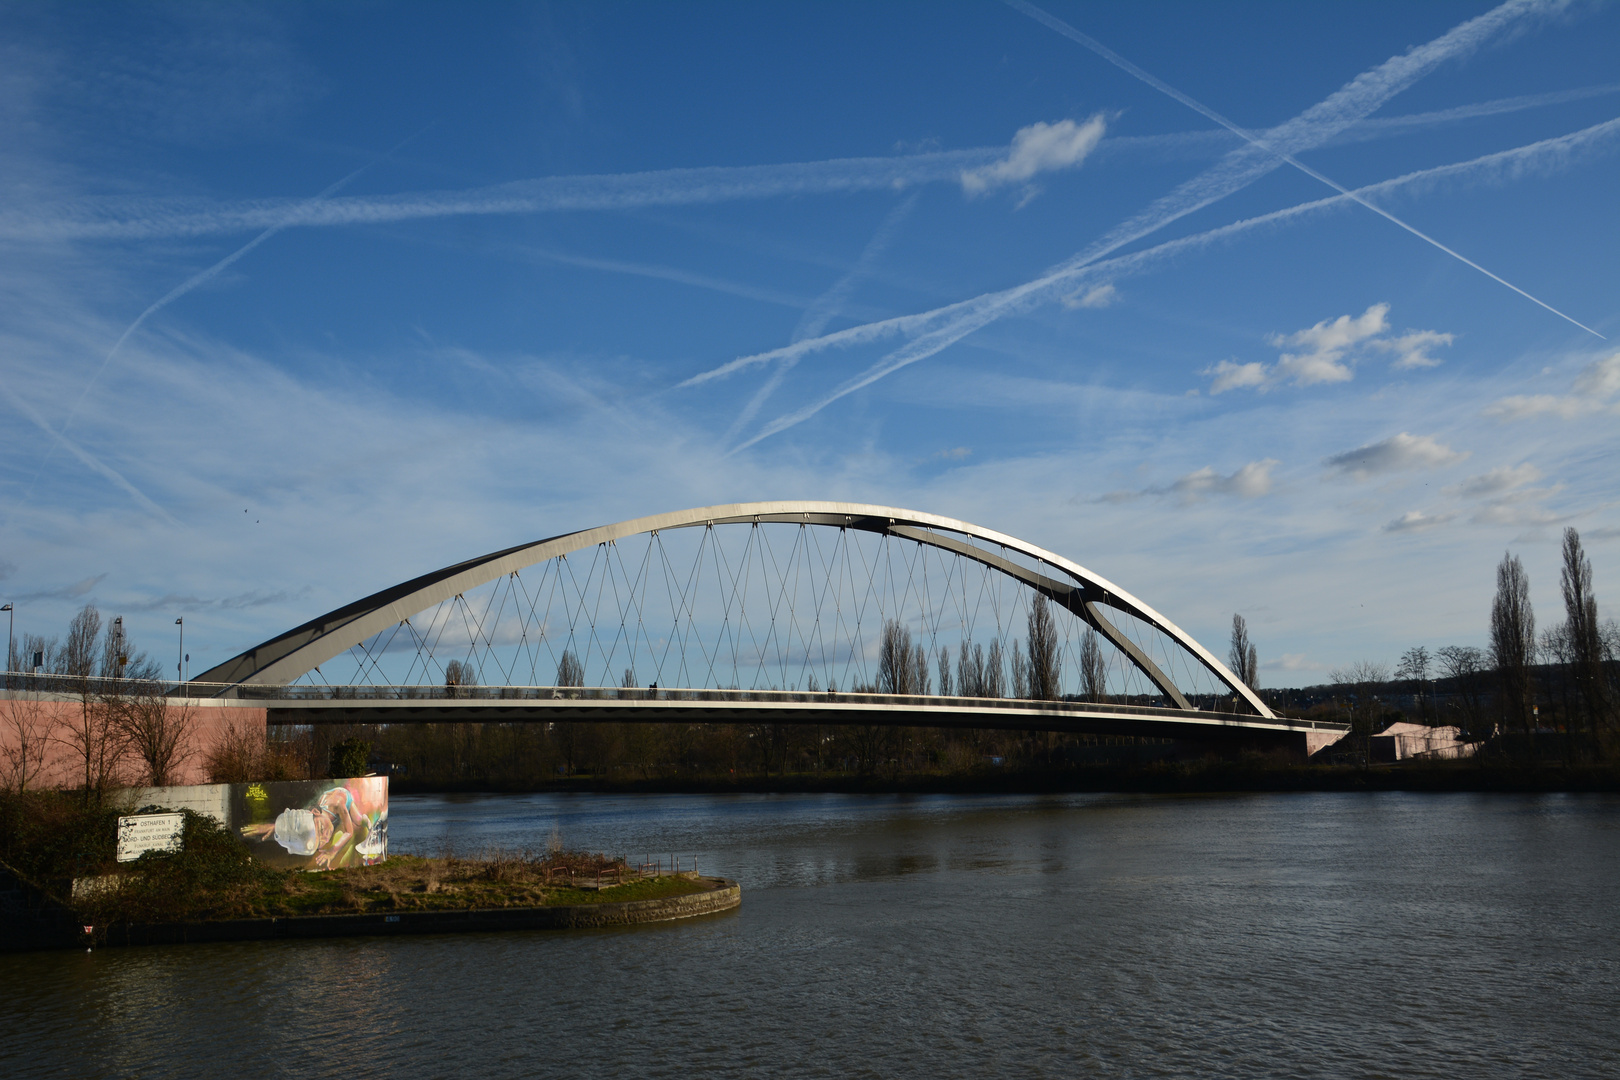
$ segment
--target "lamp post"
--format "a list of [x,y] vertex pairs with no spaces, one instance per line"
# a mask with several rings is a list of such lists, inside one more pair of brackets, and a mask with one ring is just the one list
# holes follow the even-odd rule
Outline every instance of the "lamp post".
[[177,653],[177,673],[178,681],[183,687],[184,683],[184,674],[183,663],[184,659],[183,638],[183,617],[179,617],[175,620],[175,624],[180,627],[179,636],[179,647]]
[[0,607],[0,611],[8,612],[8,644],[6,654],[6,689],[10,689],[13,647],[14,611],[14,605],[9,602]]

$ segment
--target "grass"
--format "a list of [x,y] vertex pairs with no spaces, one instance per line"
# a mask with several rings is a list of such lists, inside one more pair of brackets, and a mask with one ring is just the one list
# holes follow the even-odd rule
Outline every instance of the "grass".
[[[173,853],[150,852],[130,864],[113,862],[113,812],[53,805],[54,815],[34,815],[43,827],[10,830],[6,847],[13,866],[72,908],[87,924],[142,923],[148,924],[317,915],[553,906],[659,899],[705,891],[704,884],[681,876],[638,877],[623,861],[598,854],[565,851],[556,839],[546,852],[488,850],[469,857],[449,850],[437,857],[396,855],[377,865],[310,873],[276,869],[255,862],[231,831],[206,817],[184,810],[183,849]],[[570,887],[616,873],[630,880],[596,890]],[[93,888],[76,896],[65,895],[72,878],[93,878]]]
[[705,885],[684,877],[633,878],[624,884],[595,890],[578,889],[546,881],[541,863],[495,855],[480,858],[393,856],[380,865],[311,873],[282,872],[243,899],[253,914],[238,917],[269,917],[407,911],[439,911],[484,908],[554,906],[658,899],[704,891]]

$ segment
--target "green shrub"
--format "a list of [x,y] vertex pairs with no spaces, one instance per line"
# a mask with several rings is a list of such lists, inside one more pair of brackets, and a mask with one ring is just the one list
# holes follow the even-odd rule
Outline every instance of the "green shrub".
[[248,914],[255,895],[277,872],[253,861],[248,851],[231,830],[211,818],[191,810],[183,810],[182,849],[175,852],[148,851],[128,867],[115,884],[80,900],[76,906],[99,923],[124,922],[160,922]]
[[97,875],[110,871],[115,864],[118,810],[88,805],[76,794],[57,791],[38,791],[22,793],[0,793],[0,857],[25,877],[55,893],[73,878]]
[[329,759],[329,775],[333,778],[348,778],[366,775],[369,765],[371,742],[357,738],[349,738],[335,744],[330,748]]

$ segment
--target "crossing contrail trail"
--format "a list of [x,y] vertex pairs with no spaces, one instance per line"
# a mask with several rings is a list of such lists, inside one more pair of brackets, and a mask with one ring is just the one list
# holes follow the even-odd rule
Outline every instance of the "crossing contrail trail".
[[[153,315],[180,298],[216,277],[227,268],[292,224],[291,217],[272,225],[246,244],[206,269],[195,274],[143,310],[119,337],[85,385],[60,428],[53,433],[53,438],[25,494],[25,499],[29,496],[56,448],[65,436],[91,390],[128,339]],[[334,194],[375,165],[386,160],[427,130],[430,124],[405,139],[377,158],[330,185],[306,201],[306,205],[319,203]]]
[[[911,363],[927,358],[991,322],[1038,300],[1045,288],[1129,244],[1254,182],[1284,164],[1278,150],[1291,154],[1314,148],[1361,120],[1448,59],[1470,52],[1519,19],[1558,6],[1550,0],[1513,0],[1459,25],[1445,34],[1362,73],[1327,98],[1288,121],[1266,132],[1267,145],[1240,131],[1246,145],[1230,153],[1213,168],[1183,184],[1076,255],[1034,281],[900,321],[858,327],[788,348],[805,353],[901,333],[913,339],[822,399],[779,419],[735,449],[742,449],[807,418],[835,400]],[[768,360],[786,349],[742,358],[687,380],[688,385]],[[1109,59],[1180,100],[1184,96],[1099,44]],[[1231,122],[1211,116],[1225,127]],[[1194,101],[1195,111],[1206,111]]]
[[[1336,194],[1166,242],[1144,250],[1071,268],[993,296],[1006,304],[1000,311],[1019,310],[1069,291],[1086,279],[1138,273],[1177,255],[1214,244],[1264,226],[1277,225],[1318,212],[1356,203],[1355,194],[1363,197],[1475,174],[1517,173],[1546,161],[1567,164],[1580,152],[1620,144],[1620,122],[1617,118],[1562,136],[1460,162],[1417,171],[1360,188],[1351,193]],[[919,338],[904,350],[897,350],[816,401],[775,420],[750,439],[731,450],[735,453],[803,421],[836,401],[909,364],[926,358],[984,323],[956,323]],[[962,310],[960,303],[950,310]]]
[[[842,308],[859,282],[869,274],[873,265],[890,246],[900,226],[916,205],[917,196],[914,192],[891,210],[867,244],[853,266],[805,310],[790,339],[795,342],[820,335],[828,323]],[[751,399],[727,431],[724,441],[731,442],[741,430],[748,425],[796,364],[798,360],[785,358],[778,363],[777,368]]]
[[[1445,61],[1471,51],[1519,18],[1557,5],[1555,0],[1514,0],[1460,25],[1438,38],[1368,70],[1302,113],[1265,133],[1273,149],[1261,149],[1249,142],[1225,155],[1218,164],[1182,184],[1063,263],[1057,265],[1030,284],[1037,288],[1051,277],[1095,261],[1245,187],[1284,164],[1274,151],[1278,146],[1292,153],[1317,147],[1363,119]],[[938,340],[958,340],[961,335],[951,336],[956,326],[972,324],[973,330],[999,317],[1002,302],[1018,302],[1026,289],[1022,287],[983,295],[923,313],[861,325],[766,352],[741,357],[683,381],[679,387],[695,385],[786,356],[801,356],[831,348],[862,344],[898,335],[916,338],[928,333]]]
[[[251,233],[280,223],[293,228],[340,228],[459,216],[572,212],[706,204],[807,194],[834,194],[960,182],[961,173],[993,164],[1009,152],[1005,145],[882,158],[856,158],[757,166],[684,168],[639,173],[542,177],[459,191],[430,191],[324,199],[264,199],[221,204],[193,199],[93,198],[57,205],[55,214],[41,214],[38,207],[0,207],[0,238],[26,242],[109,241]],[[1358,120],[1322,145],[1372,141],[1427,128],[1618,93],[1620,85],[1604,85],[1500,99],[1423,113]],[[1152,135],[1111,136],[1100,143],[1088,161],[1180,149],[1202,158],[1227,151],[1233,133],[1219,128]]]
[[[1355,201],[1362,206],[1561,318],[1601,339],[1603,335],[1482,266],[1300,161],[1283,147],[1274,145],[1271,139],[1253,133],[1138,67],[1094,39],[1025,0],[1003,0],[1007,5],[1091,50],[1131,75],[1220,125],[1258,149],[1268,152],[1307,175]],[[1512,0],[1481,19],[1508,14],[1511,9],[1530,9],[1548,6],[1536,0]]]

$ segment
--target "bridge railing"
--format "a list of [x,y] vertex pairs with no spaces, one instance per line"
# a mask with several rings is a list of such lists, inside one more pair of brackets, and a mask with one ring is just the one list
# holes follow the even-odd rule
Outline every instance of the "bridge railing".
[[[420,702],[424,705],[454,702],[500,704],[587,702],[664,702],[737,704],[869,705],[985,711],[998,710],[1122,714],[1156,718],[1188,714],[1160,699],[1133,700],[1114,698],[1098,702],[1069,697],[1057,700],[966,697],[951,695],[899,695],[865,691],[647,687],[485,686],[333,686],[321,685],[269,686],[241,685],[233,692],[244,699],[302,703],[356,701]],[[1198,712],[1244,723],[1267,723],[1259,717],[1222,708],[1223,699]],[[1343,724],[1277,717],[1276,726],[1308,729],[1341,730]]]
[[[1070,697],[1058,700],[886,694],[869,691],[643,687],[372,685],[275,685],[123,680],[10,672],[5,685],[10,690],[92,698],[144,695],[162,695],[183,700],[234,699],[238,701],[308,705],[347,702],[419,702],[423,705],[457,703],[495,706],[527,703],[564,706],[569,702],[654,702],[736,704],[867,705],[929,709],[1037,711],[1082,715],[1101,712],[1156,718],[1190,715],[1157,698],[1082,700]],[[1247,724],[1271,723],[1256,716],[1223,708],[1229,699],[1202,701],[1198,713]],[[1344,724],[1278,717],[1275,726],[1299,729],[1344,730]]]

